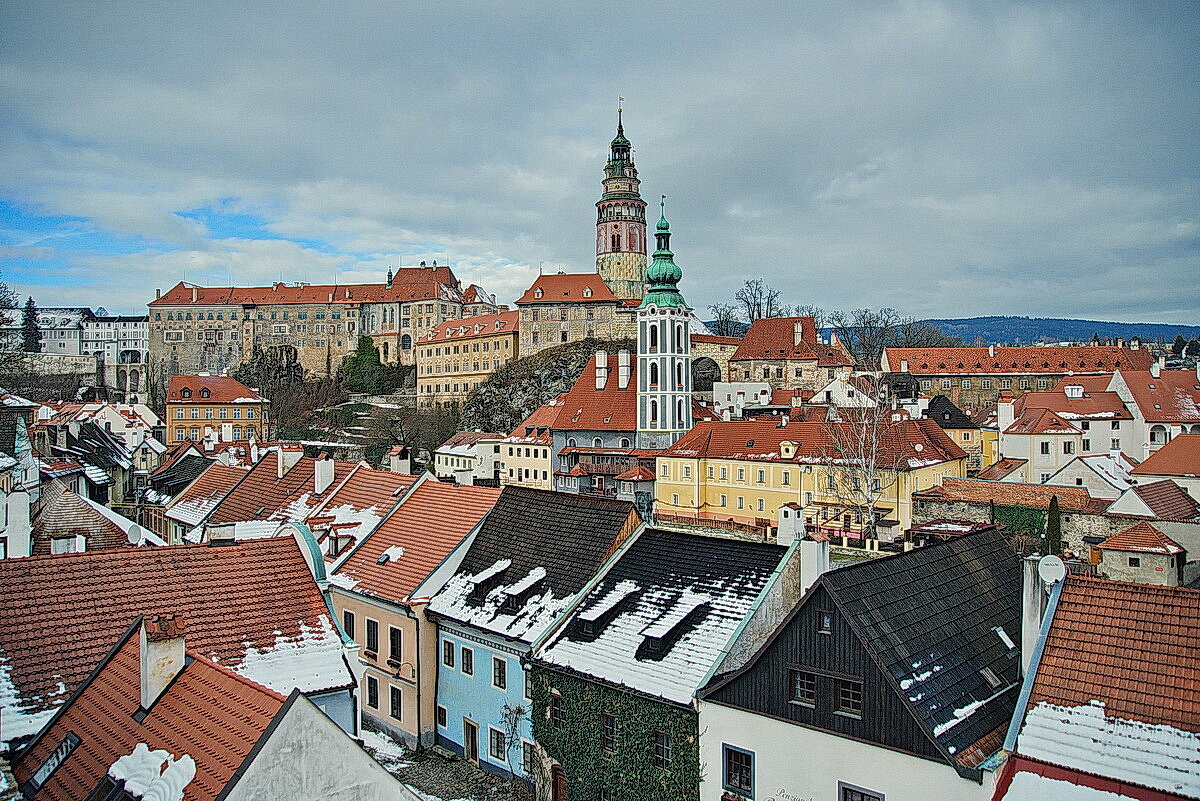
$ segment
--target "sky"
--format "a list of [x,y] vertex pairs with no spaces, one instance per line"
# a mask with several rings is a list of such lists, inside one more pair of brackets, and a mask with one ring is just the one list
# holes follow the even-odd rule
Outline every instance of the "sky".
[[9,0],[0,11],[0,279],[41,306],[103,306],[111,313],[143,313],[153,294],[182,280],[202,285],[379,282],[389,268],[436,259],[510,304],[540,271],[594,271],[595,207],[619,98],[651,215],[664,193],[684,294],[697,310],[731,298],[745,278],[761,277],[792,303],[835,309],[888,306],[922,318],[1001,314],[1197,324],[1200,318],[1200,6],[1193,2],[692,2],[688,3],[372,2],[77,3]]

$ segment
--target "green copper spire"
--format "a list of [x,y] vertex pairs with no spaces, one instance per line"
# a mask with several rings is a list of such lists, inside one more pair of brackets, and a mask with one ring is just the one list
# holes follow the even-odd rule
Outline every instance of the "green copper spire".
[[648,289],[640,308],[653,304],[662,307],[688,307],[677,286],[683,273],[673,260],[674,253],[670,250],[670,235],[669,224],[665,217],[665,194],[660,203],[660,219],[656,226],[656,249],[653,255],[653,260],[646,273]]

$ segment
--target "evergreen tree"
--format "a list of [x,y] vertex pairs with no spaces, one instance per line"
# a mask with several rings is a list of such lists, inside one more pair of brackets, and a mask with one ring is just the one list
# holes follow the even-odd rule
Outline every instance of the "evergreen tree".
[[347,357],[342,369],[346,391],[370,394],[378,394],[389,389],[389,372],[382,363],[377,349],[368,336],[361,336],[358,341],[355,351]]
[[1053,495],[1048,506],[1045,533],[1045,549],[1047,554],[1058,555],[1062,553],[1063,548],[1061,530],[1061,514],[1057,495]]
[[24,306],[22,314],[22,351],[36,353],[42,350],[42,335],[38,322],[38,311],[34,299],[30,296]]

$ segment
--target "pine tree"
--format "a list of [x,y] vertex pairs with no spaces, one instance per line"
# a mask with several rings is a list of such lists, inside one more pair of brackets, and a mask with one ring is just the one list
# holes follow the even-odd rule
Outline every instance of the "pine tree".
[[1171,346],[1171,352],[1177,356],[1183,355],[1186,343],[1186,341],[1182,334],[1177,334]]
[[359,392],[369,394],[378,394],[388,387],[388,372],[382,363],[378,351],[368,336],[359,337],[355,352],[348,356],[343,366],[343,373],[346,389],[351,392]]
[[35,353],[42,350],[42,335],[38,322],[38,311],[34,299],[30,296],[24,306],[22,314],[22,351]]
[[1061,514],[1057,495],[1052,495],[1047,512],[1045,535],[1045,550],[1048,555],[1060,555],[1063,549],[1061,530]]

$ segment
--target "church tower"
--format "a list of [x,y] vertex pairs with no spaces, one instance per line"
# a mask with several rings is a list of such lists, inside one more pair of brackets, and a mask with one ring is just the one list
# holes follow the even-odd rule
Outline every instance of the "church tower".
[[610,156],[604,168],[603,193],[597,204],[596,265],[597,272],[617,298],[627,300],[639,300],[644,290],[647,265],[645,203],[640,196],[637,170],[633,160],[631,144],[624,134],[621,113],[619,108],[617,133],[611,144]]
[[665,195],[661,215],[656,227],[656,247],[652,263],[646,273],[647,291],[637,311],[638,337],[637,379],[638,383],[638,422],[637,447],[648,449],[664,449],[673,444],[693,426],[691,391],[690,323],[693,313],[677,287],[682,272],[674,262],[670,244],[669,222],[665,219]]

